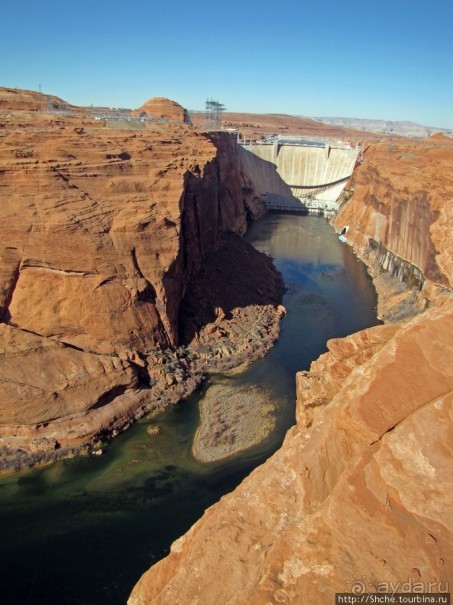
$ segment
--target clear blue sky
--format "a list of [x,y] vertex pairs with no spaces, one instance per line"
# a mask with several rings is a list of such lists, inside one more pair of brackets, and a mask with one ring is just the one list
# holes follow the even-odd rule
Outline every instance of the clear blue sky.
[[190,109],[203,109],[206,98],[211,97],[225,104],[230,111],[267,112],[312,116],[335,116],[411,120],[427,125],[453,128],[453,0],[298,0],[228,0],[224,2],[179,0],[71,0],[11,0],[3,2],[0,14],[0,85],[37,90],[56,95],[76,105],[104,105],[136,108],[153,95],[170,97]]

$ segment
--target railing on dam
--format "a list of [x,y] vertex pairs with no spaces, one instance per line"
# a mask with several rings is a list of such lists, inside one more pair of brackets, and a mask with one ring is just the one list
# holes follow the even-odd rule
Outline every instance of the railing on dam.
[[309,146],[318,147],[324,147],[328,146],[332,148],[343,149],[352,149],[361,150],[363,145],[360,141],[353,142],[341,140],[337,137],[332,137],[320,135],[303,134],[295,135],[288,134],[282,135],[268,135],[261,133],[249,134],[237,132],[237,143],[246,148],[252,147],[258,145],[272,145],[276,144],[281,145]]

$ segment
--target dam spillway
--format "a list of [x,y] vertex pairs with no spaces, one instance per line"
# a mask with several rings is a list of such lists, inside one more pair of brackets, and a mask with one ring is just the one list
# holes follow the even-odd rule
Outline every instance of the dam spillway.
[[342,142],[308,141],[286,136],[270,142],[261,142],[247,144],[243,141],[241,147],[241,157],[247,168],[248,174],[252,175],[253,183],[263,196],[269,209],[309,211],[331,213],[337,210],[341,196],[347,181],[352,174],[361,154],[361,149],[359,145],[354,148]]

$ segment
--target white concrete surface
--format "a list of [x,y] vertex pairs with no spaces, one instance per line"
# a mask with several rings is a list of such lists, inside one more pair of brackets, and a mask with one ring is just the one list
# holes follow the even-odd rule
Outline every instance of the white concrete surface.
[[[277,193],[285,195],[284,186],[281,181],[288,185],[319,187],[348,177],[352,174],[359,152],[355,149],[339,148],[331,147],[328,154],[326,148],[313,146],[291,145],[279,145],[277,158],[275,164],[275,151],[272,145],[257,145],[249,146],[245,152],[246,156],[255,155],[264,162],[254,162],[249,158],[245,160],[258,181],[262,180],[260,192],[264,188],[263,193]],[[309,195],[318,202],[332,206],[332,202],[336,202],[344,189],[346,182],[342,182],[324,191],[314,192],[307,190],[292,188],[292,194],[300,199],[306,199]],[[276,165],[276,174],[272,174],[272,170],[268,164]]]

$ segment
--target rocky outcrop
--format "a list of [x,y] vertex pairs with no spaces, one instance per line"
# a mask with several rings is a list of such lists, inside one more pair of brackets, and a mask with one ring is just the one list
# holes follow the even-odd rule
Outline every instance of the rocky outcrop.
[[[72,119],[56,125],[48,116],[42,116],[39,128],[14,128],[2,138],[1,154],[3,191],[0,228],[2,232],[2,280],[6,285],[1,292],[0,305],[4,318],[12,325],[98,353],[113,352],[126,348],[143,350],[153,344],[176,344],[178,329],[172,306],[180,302],[184,284],[171,278],[181,261],[184,248],[180,226],[196,209],[187,208],[197,184],[209,198],[199,200],[199,212],[216,213],[222,201],[216,193],[219,178],[216,166],[216,149],[211,142],[192,132],[170,128],[165,135],[151,130],[139,135],[125,131],[116,131],[89,123],[78,126]],[[205,255],[223,229],[234,228],[238,225],[216,220],[205,235],[203,223],[198,227],[204,239],[186,242],[189,249],[191,245]],[[244,206],[239,210],[245,225]],[[185,281],[189,280],[192,267],[186,272]],[[109,317],[109,321],[99,321],[100,316]],[[235,215],[232,219],[238,223],[242,218]]]
[[144,395],[140,395],[138,374],[133,364],[116,356],[96,355],[69,347],[54,339],[47,338],[4,324],[0,324],[0,380],[1,392],[0,421],[0,442],[2,458],[6,459],[11,468],[19,467],[17,453],[21,452],[20,457],[25,462],[29,452],[28,460],[40,461],[46,458],[44,453],[74,448],[107,428],[119,428],[134,417],[134,413],[144,402]]
[[160,97],[155,97],[150,99],[134,112],[136,114],[140,116],[155,118],[160,120],[164,119],[181,123],[190,123],[187,110],[185,109],[179,104],[169,99]]
[[448,297],[452,284],[453,266],[451,228],[453,212],[453,200],[451,196],[453,165],[453,139],[437,135],[423,141],[397,140],[371,145],[366,152],[364,162],[355,172],[348,187],[353,195],[341,208],[335,220],[335,226],[339,231],[347,227],[346,237],[367,264],[378,264],[412,286],[423,288],[422,294],[419,298],[419,306],[423,308],[439,297]]
[[0,111],[4,110],[37,111],[44,111],[46,110],[57,111],[78,110],[76,108],[60,98],[53,95],[48,95],[38,92],[12,88],[6,88],[0,87]]
[[[270,603],[330,604],[336,592],[359,592],[392,591],[391,586],[410,586],[432,592],[446,591],[446,583],[453,581],[453,518],[451,511],[452,470],[451,466],[453,363],[451,342],[453,311],[447,307],[431,310],[403,326],[380,326],[329,344],[331,351],[321,358],[310,373],[298,378],[298,426],[289,431],[282,448],[245,480],[239,488],[212,507],[188,533],[173,544],[171,554],[143,576],[129,598],[129,605],[208,603],[263,605]],[[313,416],[310,406],[325,406]]]
[[[190,285],[210,258],[220,253],[226,232],[240,234],[245,231],[247,218],[254,214],[254,190],[244,184],[235,144],[227,134],[210,138],[182,125],[146,122],[139,129],[92,119],[10,111],[2,115],[0,158],[2,201],[0,212],[0,318],[2,322],[0,366],[0,448],[34,451],[33,441],[41,452],[80,445],[107,431],[116,431],[153,406],[180,399],[198,384],[209,355],[188,358],[184,351],[164,353],[180,345],[181,304]],[[250,322],[257,319],[264,305],[270,306],[267,339],[275,339],[281,290],[278,277],[272,269],[276,287],[271,297],[260,296],[246,312]],[[237,352],[242,360],[246,346],[236,341],[228,343],[227,365],[232,363]],[[270,262],[261,254],[249,258],[256,276]],[[229,244],[232,251],[238,244],[233,238]],[[240,263],[235,272],[250,268]]]
[[232,493],[222,498],[182,537],[172,545],[171,554],[145,573],[133,590],[128,605],[147,605],[225,603],[233,605],[268,605],[273,602],[300,605],[331,604],[337,592],[450,592],[453,581],[452,451],[453,425],[453,303],[451,299],[451,209],[451,143],[441,140],[382,144],[370,148],[351,185],[355,195],[344,205],[336,221],[337,228],[349,227],[346,236],[369,262],[372,254],[413,286],[423,285],[421,297],[432,307],[406,322],[377,326],[342,339],[328,341],[329,351],[312,364],[310,371],[297,374],[297,424],[288,433],[281,449],[253,473]]

